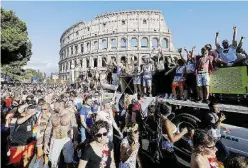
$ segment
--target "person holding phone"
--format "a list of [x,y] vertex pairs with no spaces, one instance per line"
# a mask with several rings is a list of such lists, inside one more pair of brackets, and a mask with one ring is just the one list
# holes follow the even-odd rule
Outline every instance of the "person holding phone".
[[120,160],[121,160],[119,168],[136,168],[136,162],[138,163],[138,167],[141,168],[142,166],[140,160],[140,158],[138,152],[140,147],[139,138],[139,131],[138,124],[134,123],[129,123],[124,129],[125,134],[126,132],[126,137],[122,140],[121,145],[121,149]]
[[218,157],[220,161],[222,161],[230,154],[221,140],[221,129],[224,129],[225,132],[231,132],[220,124],[226,119],[225,114],[220,111],[220,105],[216,99],[212,98],[212,99],[208,105],[210,110],[206,115],[204,119],[204,120],[206,123],[206,127],[209,132],[213,137],[216,141],[216,148],[218,149],[217,156]]

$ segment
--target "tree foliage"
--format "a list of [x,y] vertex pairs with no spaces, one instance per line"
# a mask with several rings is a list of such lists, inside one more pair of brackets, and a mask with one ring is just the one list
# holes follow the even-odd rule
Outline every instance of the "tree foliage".
[[41,79],[45,78],[43,77],[43,73],[37,71],[33,69],[29,68],[30,69],[25,69],[25,73],[24,78],[28,80],[32,78],[30,77],[39,77]]
[[7,69],[8,69],[13,72],[19,71],[24,64],[25,66],[28,61],[29,61],[32,54],[31,49],[32,45],[29,39],[26,24],[18,18],[12,10],[8,11],[2,8],[1,9],[1,56],[2,54],[1,62],[2,68]]

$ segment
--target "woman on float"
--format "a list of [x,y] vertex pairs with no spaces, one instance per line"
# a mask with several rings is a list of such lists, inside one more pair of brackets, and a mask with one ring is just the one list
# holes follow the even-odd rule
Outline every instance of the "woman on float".
[[82,151],[82,155],[80,159],[78,168],[110,168],[115,167],[115,163],[114,159],[113,148],[114,147],[112,142],[109,142],[107,136],[109,132],[109,126],[108,122],[102,120],[98,120],[100,121],[95,122],[92,127],[90,131],[94,138],[94,139],[90,144],[85,146],[85,147]]
[[200,130],[196,130],[193,137],[193,151],[191,157],[191,168],[224,168],[223,164],[217,160],[216,155],[217,149],[216,147],[214,138],[212,136],[208,135],[206,131]]
[[139,140],[139,131],[138,124],[134,123],[131,123],[126,126],[125,127],[123,131],[126,135],[126,137],[122,140],[121,144],[121,148],[120,159],[121,160],[119,168],[136,168],[136,162],[138,163],[138,167],[142,167],[141,164],[138,153],[140,145]]
[[176,73],[175,73],[172,85],[172,89],[173,99],[177,99],[177,95],[176,88],[179,87],[180,95],[180,99],[183,100],[184,94],[184,89],[183,87],[185,79],[184,75],[186,68],[186,67],[182,59],[180,59],[177,61],[177,65],[170,70],[165,73],[165,75],[167,75],[176,69]]
[[171,165],[169,166],[175,168],[179,167],[179,165],[176,157],[174,153],[173,147],[173,143],[174,143],[180,140],[184,135],[188,133],[188,129],[184,127],[180,133],[176,126],[176,125],[172,123],[168,117],[171,113],[172,110],[169,104],[167,103],[160,103],[157,109],[157,113],[160,120],[160,124],[161,131],[164,137],[162,142],[163,156],[164,158],[161,165]]

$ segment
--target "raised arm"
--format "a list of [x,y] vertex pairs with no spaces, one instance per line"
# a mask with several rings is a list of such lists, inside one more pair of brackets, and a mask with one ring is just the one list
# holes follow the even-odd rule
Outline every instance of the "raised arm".
[[220,47],[219,41],[218,40],[219,32],[216,32],[215,43],[217,49],[221,48]]
[[177,64],[176,66],[172,67],[170,70],[165,73],[165,75],[167,75],[173,71],[177,68]]
[[23,117],[23,115],[21,118],[17,119],[17,124],[22,124],[27,121],[30,117],[34,115],[36,112],[35,111],[33,112],[32,113],[27,115]]
[[241,36],[241,38],[237,47],[237,50],[240,50],[242,48],[243,40],[246,38],[243,36]]
[[232,45],[236,47],[237,47],[237,27],[235,26],[234,25],[233,30],[234,30],[233,37]]
[[[180,48],[179,47],[178,51],[180,55],[180,57],[185,64],[187,61],[187,59],[186,61],[182,55],[182,49]],[[187,51],[187,49],[185,48],[186,53]],[[187,54],[188,54],[188,53],[187,52]]]

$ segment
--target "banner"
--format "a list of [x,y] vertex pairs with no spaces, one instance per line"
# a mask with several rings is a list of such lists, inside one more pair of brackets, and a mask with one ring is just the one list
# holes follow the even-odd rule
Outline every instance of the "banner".
[[248,92],[248,84],[247,67],[245,66],[241,66],[243,67],[235,67],[221,68],[213,72],[210,76],[210,91],[211,93],[230,94],[247,94]]

